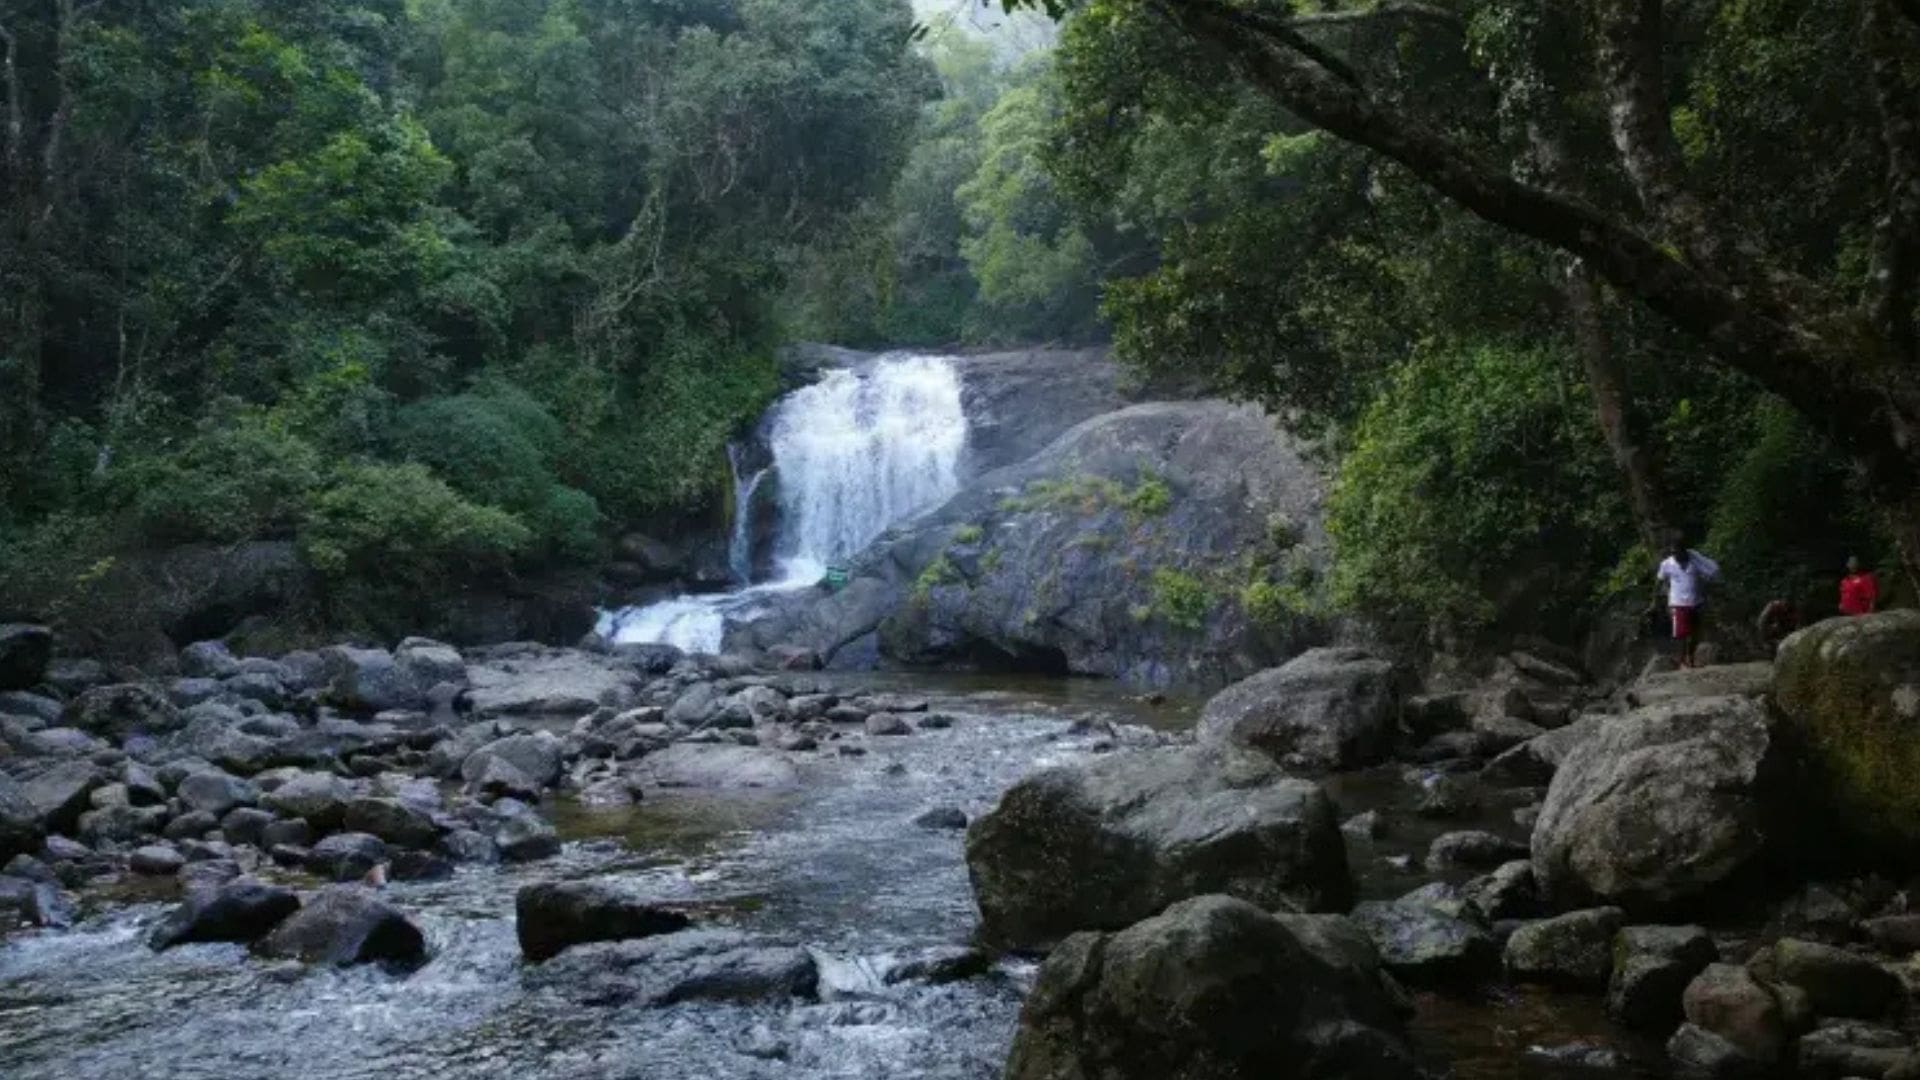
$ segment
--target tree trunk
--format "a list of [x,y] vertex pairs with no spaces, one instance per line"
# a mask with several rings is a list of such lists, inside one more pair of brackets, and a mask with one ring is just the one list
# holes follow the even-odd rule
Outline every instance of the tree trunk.
[[1665,518],[1664,503],[1650,454],[1632,412],[1628,376],[1605,319],[1602,286],[1584,263],[1576,260],[1568,268],[1561,290],[1569,312],[1586,380],[1593,398],[1597,422],[1611,456],[1621,475],[1639,536],[1650,552],[1661,552],[1671,533],[1672,523]]

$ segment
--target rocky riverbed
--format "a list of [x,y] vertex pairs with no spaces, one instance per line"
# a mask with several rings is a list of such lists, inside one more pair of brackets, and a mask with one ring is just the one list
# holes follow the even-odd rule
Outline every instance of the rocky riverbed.
[[[8,1077],[440,1077],[1024,1077],[1105,1060],[1127,1078],[1197,1055],[1231,1078],[1275,1054],[1322,1062],[1306,1075],[1628,1076],[1682,1065],[1725,1076],[1786,1062],[1810,1076],[1906,1076],[1912,914],[1896,881],[1782,876],[1781,790],[1765,666],[1653,678],[1616,693],[1590,684],[1564,659],[1518,653],[1467,686],[1417,688],[1396,664],[1360,650],[1318,650],[1201,705],[1138,699],[1107,683],[781,674],[656,648],[456,650],[428,641],[262,659],[191,646],[175,679],[139,680],[80,661],[49,661],[39,635],[18,627],[2,635],[1,902],[16,927],[0,946],[0,1066]],[[1285,1019],[1254,1038],[1212,1000]],[[1168,965],[1187,971],[1164,1000],[1137,973]]]

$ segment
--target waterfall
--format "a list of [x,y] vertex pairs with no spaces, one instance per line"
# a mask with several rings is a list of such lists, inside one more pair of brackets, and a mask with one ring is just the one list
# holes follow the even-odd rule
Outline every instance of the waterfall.
[[742,586],[750,585],[752,580],[753,501],[760,484],[769,471],[764,468],[754,471],[750,476],[743,478],[741,468],[741,451],[737,443],[728,443],[727,454],[733,483],[734,497],[733,529],[729,544],[729,568],[735,584]]
[[816,585],[827,568],[863,550],[894,524],[945,502],[958,491],[967,435],[959,375],[949,358],[892,354],[860,369],[840,369],[776,402],[765,423],[774,464],[743,478],[738,452],[729,448],[737,507],[729,552],[733,577],[744,585],[751,580],[752,500],[769,470],[779,476],[778,580],[715,596],[690,596],[601,615],[599,633],[617,643],[669,643],[690,652],[716,653],[721,650],[728,620],[751,617],[755,604],[772,594]]
[[959,465],[968,435],[958,374],[948,359],[922,356],[883,359],[863,374],[841,369],[783,399],[772,415],[769,439],[780,481],[781,532],[779,553],[792,576],[821,570],[862,550],[895,523],[949,499],[958,489]]

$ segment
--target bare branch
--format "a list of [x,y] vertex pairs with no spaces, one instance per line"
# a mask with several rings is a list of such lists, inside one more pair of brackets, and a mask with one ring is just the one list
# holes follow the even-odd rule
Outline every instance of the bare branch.
[[1920,23],[1911,28],[1898,21],[1891,0],[1869,0],[1864,9],[1863,30],[1887,158],[1887,188],[1883,213],[1876,223],[1866,299],[1869,317],[1908,362],[1920,363],[1920,327],[1916,326],[1915,306],[1920,304],[1920,88],[1907,73],[1907,58],[1920,34]]
[[1294,25],[1307,28],[1324,26],[1349,25],[1388,19],[1400,19],[1430,22],[1455,30],[1465,30],[1465,22],[1457,13],[1435,5],[1415,2],[1384,2],[1367,8],[1299,14],[1288,20]]

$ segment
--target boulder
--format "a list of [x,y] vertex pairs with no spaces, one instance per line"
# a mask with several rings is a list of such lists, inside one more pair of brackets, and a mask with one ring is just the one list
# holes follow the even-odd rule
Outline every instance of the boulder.
[[458,650],[448,644],[418,637],[405,639],[394,651],[394,661],[403,674],[417,687],[424,691],[442,684],[465,685],[468,681],[466,663]]
[[461,766],[461,776],[471,784],[477,782],[492,760],[498,759],[507,763],[538,788],[549,787],[559,780],[563,767],[563,748],[560,740],[549,732],[511,735],[484,745],[468,756]]
[[691,930],[639,939],[590,943],[576,946],[531,969],[522,978],[529,988],[552,991],[580,1003],[602,1005],[632,1003],[655,1006],[702,1000],[745,1002],[811,999],[817,996],[818,967],[808,950],[728,930]]
[[1549,784],[1568,753],[1598,730],[1604,718],[1589,715],[1560,728],[1532,738],[1501,752],[1490,761],[1482,772],[1482,781],[1497,786],[1522,787],[1543,786]]
[[1530,861],[1521,859],[1502,864],[1486,875],[1467,882],[1462,888],[1463,895],[1488,919],[1495,921],[1530,917],[1538,914],[1540,900]]
[[260,795],[254,785],[217,769],[203,769],[190,773],[179,782],[176,792],[182,803],[190,809],[223,816],[235,808],[255,806]]
[[956,807],[942,806],[928,809],[915,817],[912,822],[917,827],[934,831],[949,830],[965,830],[969,824],[969,818],[965,812]]
[[1499,971],[1499,950],[1493,938],[1479,926],[1456,914],[1405,899],[1392,902],[1368,901],[1357,906],[1350,917],[1369,936],[1385,969],[1410,984],[1427,987],[1471,986],[1491,979]]
[[1761,698],[1767,695],[1773,683],[1774,669],[1770,662],[1757,662],[1742,664],[1713,665],[1648,675],[1626,690],[1627,701],[1635,708],[1692,699],[1729,696]]
[[493,839],[500,857],[510,862],[528,862],[547,858],[559,853],[562,846],[554,827],[537,816],[529,812],[510,817],[496,829]]
[[1621,929],[1614,942],[1607,1006],[1610,1015],[1627,1027],[1657,1035],[1671,1031],[1683,1018],[1682,997],[1689,983],[1719,957],[1717,948],[1705,930],[1697,926],[1632,926]]
[[6,860],[21,854],[30,854],[38,850],[45,834],[39,812],[18,783],[0,771],[0,860]]
[[15,921],[42,928],[64,928],[72,925],[74,918],[73,907],[68,897],[53,883],[12,876],[0,876],[0,930],[10,929]]
[[1548,919],[1525,923],[1508,937],[1504,960],[1509,976],[1517,981],[1549,984],[1578,989],[1599,989],[1607,986],[1612,972],[1614,940],[1624,921],[1624,913],[1618,908],[1600,908],[1573,912]]
[[864,729],[868,735],[881,737],[912,735],[913,729],[902,716],[890,713],[876,713],[868,716],[864,723]]
[[415,710],[424,707],[426,687],[419,685],[396,661],[393,655],[384,649],[365,649],[342,645],[322,650],[320,654],[325,670],[325,695],[330,702],[343,709],[364,714],[372,714],[399,709]]
[[654,786],[666,788],[725,790],[750,789],[785,789],[798,785],[800,777],[797,768],[782,754],[766,749],[733,745],[680,743],[642,759],[639,765],[641,778]]
[[53,633],[47,626],[13,623],[0,625],[0,691],[27,690],[39,685],[45,676],[52,655]]
[[379,838],[363,833],[348,833],[331,834],[317,842],[309,851],[305,865],[317,875],[339,882],[359,881],[388,859],[388,848]]
[[1352,898],[1352,884],[1334,806],[1316,784],[1286,776],[1272,760],[1245,751],[1176,748],[1113,754],[1086,765],[1049,769],[1024,779],[1005,794],[996,808],[973,823],[967,837],[967,860],[986,942],[1003,947],[1045,946],[1081,929],[1121,929],[1188,897],[1224,892],[1267,908],[1290,907],[1310,911],[1345,910]]
[[1902,1032],[1875,1025],[1843,1020],[1827,1022],[1800,1038],[1795,1049],[1795,1075],[1813,1080],[1842,1080],[1846,1078],[1891,1078],[1896,1070],[1904,1065],[1913,1050],[1912,1041]]
[[108,740],[119,741],[136,734],[158,735],[177,730],[182,724],[180,713],[164,695],[152,687],[139,684],[120,684],[94,688],[68,704],[62,714],[62,723],[67,727]]
[[249,944],[263,937],[301,906],[298,897],[291,889],[242,878],[217,888],[190,894],[184,902],[172,910],[148,936],[148,945],[157,951],[192,943],[223,942]]
[[1794,739],[1811,758],[1818,793],[1827,804],[1834,824],[1865,843],[1871,855],[1909,862],[1920,841],[1920,610],[1897,610],[1859,618],[1831,619],[1796,633],[1783,643],[1777,656],[1774,701]]
[[1531,849],[1536,876],[1546,894],[1560,904],[1596,900],[1633,908],[1662,908],[1709,899],[1781,852],[1786,817],[1796,803],[1790,784],[1782,774],[1783,755],[1764,707],[1750,698],[1699,698],[1654,706],[1609,719],[1570,752],[1555,775],[1533,833]]
[[570,947],[595,942],[637,939],[687,930],[693,924],[684,914],[648,902],[607,886],[589,882],[548,882],[523,887],[516,896],[516,930],[523,957],[535,963],[546,961]]
[[1497,867],[1528,855],[1527,846],[1485,831],[1467,830],[1446,833],[1436,838],[1429,846],[1425,864],[1430,871],[1436,873],[1463,868],[1483,869]]
[[432,846],[440,834],[429,812],[399,799],[367,797],[354,799],[347,804],[343,817],[344,828],[352,831],[368,834],[388,843],[403,847],[423,848]]
[[697,728],[705,725],[720,714],[725,698],[714,684],[702,682],[690,686],[675,699],[664,715],[665,722],[675,726]]
[[225,643],[218,640],[206,640],[192,643],[181,649],[179,655],[179,669],[186,678],[220,680],[238,673],[240,665]]
[[1159,915],[1116,933],[1076,933],[1049,956],[1024,1007],[1005,1073],[1006,1080],[1259,1080],[1275,1078],[1395,1080],[1423,1075],[1403,1035],[1396,997],[1373,962],[1348,936],[1339,947],[1302,932],[1301,921],[1271,915],[1253,905],[1230,897],[1204,896],[1180,902]]
[[136,849],[129,857],[129,867],[134,873],[146,876],[167,877],[177,874],[186,864],[186,858],[174,847],[162,845],[148,845]]
[[323,890],[256,944],[255,950],[265,956],[339,967],[375,962],[407,968],[426,961],[426,939],[407,917],[368,888],[356,885],[334,885]]
[[302,772],[292,776],[264,795],[261,800],[264,806],[283,816],[302,819],[315,829],[323,831],[336,828],[343,822],[346,806],[357,796],[353,786],[341,778],[326,773]]
[[76,826],[80,815],[90,807],[90,797],[93,791],[106,783],[107,777],[100,768],[87,761],[73,761],[56,765],[25,781],[21,786],[21,792],[32,805],[44,832],[69,832]]
[[1382,761],[1390,751],[1398,730],[1400,707],[1407,679],[1395,663],[1358,648],[1323,648],[1309,651],[1280,667],[1253,676],[1225,689],[1206,704],[1197,734],[1203,743],[1236,745],[1261,752],[1288,766],[1321,770],[1350,770]]
[[1686,1080],[1741,1080],[1769,1075],[1772,1071],[1771,1063],[1757,1061],[1724,1036],[1691,1023],[1683,1023],[1667,1041],[1666,1050],[1675,1075]]
[[1767,1067],[1778,1060],[1789,1039],[1788,1025],[1776,995],[1741,966],[1714,963],[1705,968],[1683,991],[1682,1006],[1688,1024],[1723,1038],[1746,1062]]
[[580,716],[603,706],[622,708],[631,702],[642,681],[635,669],[607,658],[570,650],[544,650],[512,659],[468,666],[467,672],[471,685],[470,700],[474,716],[485,718],[508,716]]
[[1874,1019],[1882,1018],[1903,994],[1902,984],[1894,974],[1873,961],[1848,950],[1816,942],[1784,938],[1750,962],[1749,967],[1773,983],[1795,987],[1804,992],[1813,1011],[1820,1016]]

